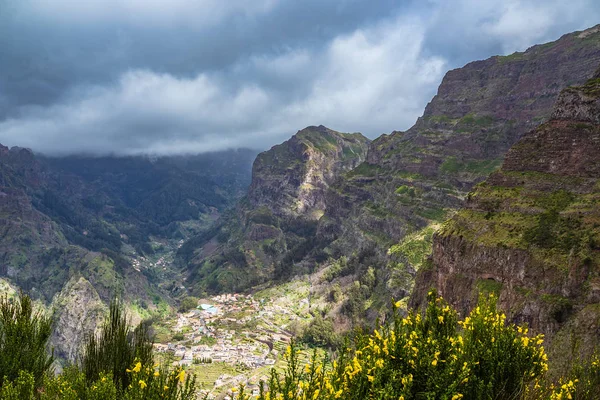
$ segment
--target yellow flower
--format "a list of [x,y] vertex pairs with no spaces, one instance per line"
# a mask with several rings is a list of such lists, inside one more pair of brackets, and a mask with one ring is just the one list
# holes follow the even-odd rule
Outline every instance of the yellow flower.
[[155,377],[158,377],[160,375],[159,371],[155,371],[154,374]]
[[136,366],[134,367],[132,371],[138,373],[136,372],[140,372],[142,366],[141,362],[137,362]]
[[441,325],[444,321],[444,317],[440,315],[439,317],[438,315],[438,320]]
[[437,359],[434,359],[431,364],[432,366],[436,366],[437,364]]
[[457,394],[453,396],[452,399],[453,400],[458,400],[463,398],[463,395],[461,394]]
[[185,371],[183,370],[181,370],[177,377],[178,377],[178,378],[180,382],[184,382],[185,380]]
[[164,391],[166,391],[170,388],[169,387],[165,385],[164,387]]
[[142,389],[146,388],[147,386],[147,385],[143,380],[139,380],[139,384]]

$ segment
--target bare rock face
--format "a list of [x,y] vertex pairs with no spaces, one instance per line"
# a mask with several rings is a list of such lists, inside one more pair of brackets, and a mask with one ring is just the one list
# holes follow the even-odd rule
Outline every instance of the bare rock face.
[[81,354],[82,346],[87,335],[94,333],[100,326],[106,314],[107,310],[96,291],[89,281],[82,277],[74,277],[68,282],[60,293],[54,299],[52,306],[55,311],[54,317],[55,325],[51,341],[56,357],[63,361],[76,362]]
[[[300,262],[308,253],[320,249],[315,235],[317,223],[329,206],[327,196],[330,187],[344,175],[365,160],[368,146],[370,141],[359,133],[340,133],[322,126],[310,126],[298,132],[289,140],[258,155],[253,165],[252,182],[247,196],[240,203],[235,211],[223,218],[223,225],[200,240],[192,257],[187,263],[192,271],[192,280],[200,283],[203,290],[215,291],[226,290],[241,290],[268,280],[286,277],[293,273],[294,264]],[[217,251],[207,251],[218,243]]]
[[411,301],[413,306],[423,306],[428,289],[434,288],[461,311],[466,312],[473,307],[480,292],[496,292],[499,296],[499,303],[512,321],[528,323],[531,328],[546,335],[551,344],[550,353],[560,362],[577,342],[581,352],[589,352],[599,338],[600,321],[596,303],[600,300],[600,140],[600,103],[595,93],[600,93],[600,81],[596,78],[581,86],[566,88],[558,99],[550,121],[529,132],[508,152],[503,167],[469,195],[466,205],[434,236],[432,266],[420,271]]
[[350,171],[365,159],[369,140],[359,134],[343,134],[322,126],[316,127],[312,126],[301,130],[289,140],[258,155],[253,166],[252,182],[248,194],[248,200],[251,207],[267,207],[277,216],[305,216],[310,219],[318,219],[326,209],[325,194],[328,188],[342,173]]

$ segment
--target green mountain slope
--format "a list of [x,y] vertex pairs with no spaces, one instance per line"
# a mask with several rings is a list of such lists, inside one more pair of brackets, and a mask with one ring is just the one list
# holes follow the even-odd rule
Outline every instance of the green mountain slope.
[[328,189],[342,174],[351,170],[365,159],[369,140],[360,134],[340,133],[321,126],[304,128],[289,140],[258,155],[253,166],[251,184],[247,195],[234,210],[213,229],[193,239],[181,248],[178,255],[181,263],[188,266],[192,281],[197,283],[197,291],[240,290],[270,280],[288,277],[295,272],[293,265],[304,258],[307,252],[316,250],[320,245],[315,241],[317,222],[326,210],[326,194]]
[[589,353],[597,343],[600,317],[597,304],[600,299],[600,139],[600,69],[596,76],[584,85],[565,89],[559,97],[550,120],[522,137],[508,153],[502,168],[476,187],[469,196],[465,207],[446,223],[434,239],[432,265],[420,271],[412,303],[417,306],[423,304],[428,287],[436,287],[445,298],[465,313],[473,305],[480,290],[499,293],[499,302],[513,321],[526,322],[536,331],[545,333],[551,344],[551,354],[561,360],[569,359],[573,349]]

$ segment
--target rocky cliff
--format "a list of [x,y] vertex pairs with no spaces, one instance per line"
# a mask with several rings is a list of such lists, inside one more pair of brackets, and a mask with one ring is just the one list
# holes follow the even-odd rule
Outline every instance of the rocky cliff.
[[[407,131],[383,135],[370,144],[366,161],[337,182],[327,193],[327,209],[318,226],[319,243],[326,243],[325,252],[334,259],[344,256],[354,260],[357,267],[351,270],[360,277],[369,265],[379,265],[377,281],[394,282],[378,289],[384,291],[383,297],[402,296],[409,292],[412,279],[408,278],[426,259],[431,250],[431,233],[452,211],[461,207],[468,191],[500,166],[507,151],[524,133],[547,120],[552,112],[552,106],[561,90],[570,85],[584,83],[593,73],[600,60],[600,29],[595,28],[566,35],[554,42],[532,47],[525,52],[473,62],[447,73],[434,97],[414,126]],[[395,276],[402,276],[405,287],[399,290]],[[380,307],[381,303],[374,301],[374,307]]]
[[[548,120],[559,92],[571,84],[582,84],[592,75],[600,60],[600,28],[596,27],[566,35],[554,42],[535,46],[524,52],[474,62],[446,74],[435,96],[412,128],[379,137],[368,145],[367,154],[351,147],[340,151],[341,139],[337,136],[314,142],[315,138],[330,131],[322,127],[307,128],[289,141],[262,154],[256,160],[249,194],[223,224],[184,245],[180,254],[181,263],[188,266],[193,281],[200,282],[199,290],[239,290],[273,277],[278,278],[320,270],[330,287],[342,287],[341,307],[332,306],[355,319],[374,319],[384,313],[390,297],[403,298],[410,293],[416,271],[425,264],[432,250],[432,234],[450,214],[462,206],[469,190],[499,168],[507,151],[524,133]],[[319,149],[331,149],[326,157]],[[351,157],[344,162],[344,153]]]
[[597,341],[600,328],[600,311],[597,306],[600,296],[600,155],[600,70],[585,85],[567,88],[561,92],[549,121],[524,135],[507,153],[503,166],[469,194],[466,204],[434,237],[432,264],[421,270],[411,302],[416,306],[423,304],[427,290],[432,286],[451,303],[464,312],[473,307],[480,292],[494,291],[499,295],[499,303],[512,321],[528,323],[532,329],[546,334],[551,344],[551,354],[564,361],[573,348],[588,352]]
[[107,308],[92,285],[84,277],[73,277],[55,297],[50,308],[54,311],[54,325],[53,334],[50,340],[55,355],[59,360],[71,363],[78,361],[86,336],[97,331],[107,314]]
[[423,115],[410,130],[381,136],[370,145],[366,162],[350,174],[329,192],[330,202],[336,205],[329,208],[320,227],[323,237],[335,240],[333,247],[345,252],[374,236],[378,237],[381,245],[398,242],[406,233],[422,227],[436,220],[443,220],[445,210],[459,208],[466,192],[500,166],[507,150],[526,132],[548,119],[555,101],[561,90],[570,85],[584,83],[591,76],[600,60],[600,30],[596,27],[583,32],[568,34],[554,42],[535,46],[521,53],[474,62],[446,74],[435,96],[427,106]]
[[192,280],[199,283],[198,290],[240,290],[267,280],[283,278],[299,271],[293,269],[293,264],[301,260],[308,252],[320,248],[315,239],[316,224],[327,208],[326,193],[339,177],[364,161],[369,140],[358,133],[340,133],[322,126],[310,126],[296,133],[291,139],[258,155],[253,165],[252,180],[248,194],[232,212],[222,220],[221,225],[189,242],[180,250],[179,257],[183,264],[187,264],[192,276]]
[[311,126],[300,131],[287,141],[258,155],[253,166],[252,181],[248,194],[248,203],[251,208],[268,207],[276,216],[304,216],[309,219],[318,220],[323,214],[326,208],[325,194],[330,185],[334,183],[341,174],[350,171],[365,159],[368,140],[360,134],[343,134],[321,126]]

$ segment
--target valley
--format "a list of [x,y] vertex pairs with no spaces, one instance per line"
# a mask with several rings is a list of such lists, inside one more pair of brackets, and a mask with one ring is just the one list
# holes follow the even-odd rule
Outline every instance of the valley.
[[[326,374],[309,370],[312,351],[322,357],[355,351],[340,372],[332,365],[326,373],[346,379],[344,390],[355,384],[354,375],[361,376],[363,389],[374,382],[386,390],[398,380],[382,373],[380,382],[370,371],[383,371],[396,332],[374,330],[374,324],[391,322],[407,342],[393,351],[411,351],[409,372],[423,356],[422,373],[426,378],[454,352],[468,338],[469,313],[490,320],[511,346],[520,344],[534,362],[533,378],[549,360],[565,370],[574,353],[586,358],[595,351],[599,328],[600,272],[600,29],[599,25],[508,56],[496,56],[449,71],[414,127],[370,139],[359,133],[339,132],[321,125],[306,127],[267,151],[240,149],[189,156],[49,157],[25,148],[0,146],[0,293],[14,299],[22,289],[33,298],[35,307],[56,320],[48,340],[55,350],[57,373],[80,359],[85,339],[97,334],[114,300],[124,308],[130,326],[141,324],[151,332],[156,360],[181,374],[195,373],[201,393],[211,399],[235,398],[235,388],[243,384],[255,398],[259,382],[268,380],[272,371],[287,371],[286,350],[291,342],[298,343],[300,364],[292,367],[319,375],[324,393]],[[482,296],[492,294],[503,314],[477,314]],[[361,359],[361,349],[344,349],[344,338],[357,341],[373,359]],[[433,327],[451,338],[439,351],[440,341],[429,339]],[[468,382],[452,371],[453,391]],[[402,376],[403,391],[411,388],[412,372]],[[546,335],[537,337],[534,351],[526,329]],[[428,354],[411,344],[419,339],[432,349]],[[338,399],[341,392],[329,382],[328,393]],[[425,309],[432,315],[426,324],[417,312]],[[413,322],[425,332],[408,331]],[[527,324],[515,333],[512,324]]]

